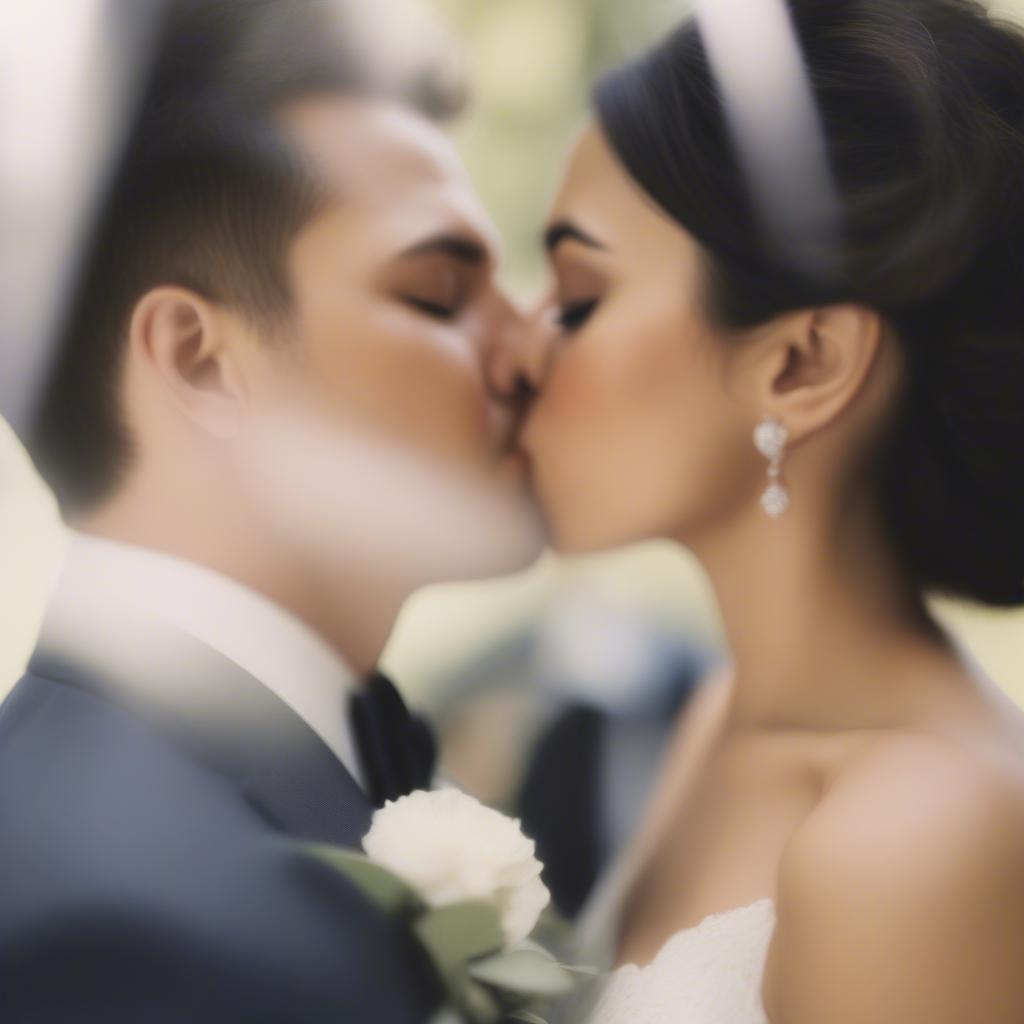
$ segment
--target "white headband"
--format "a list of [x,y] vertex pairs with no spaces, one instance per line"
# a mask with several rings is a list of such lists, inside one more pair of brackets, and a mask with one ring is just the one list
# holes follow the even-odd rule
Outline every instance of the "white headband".
[[786,259],[800,270],[820,278],[833,278],[840,270],[841,205],[829,165],[824,129],[812,90],[796,31],[784,0],[696,0],[696,17],[710,65],[720,91],[726,119],[761,222]]

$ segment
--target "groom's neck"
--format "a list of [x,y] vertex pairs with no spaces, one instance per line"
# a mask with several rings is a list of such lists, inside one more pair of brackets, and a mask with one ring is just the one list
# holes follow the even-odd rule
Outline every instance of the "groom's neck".
[[239,510],[235,515],[219,504],[216,511],[192,500],[172,504],[148,501],[139,495],[126,492],[69,525],[83,533],[164,553],[217,572],[258,593],[301,620],[323,638],[358,675],[367,676],[376,668],[402,606],[414,588],[394,578],[352,565],[344,568],[309,564],[309,553],[298,554],[260,528],[256,518]]

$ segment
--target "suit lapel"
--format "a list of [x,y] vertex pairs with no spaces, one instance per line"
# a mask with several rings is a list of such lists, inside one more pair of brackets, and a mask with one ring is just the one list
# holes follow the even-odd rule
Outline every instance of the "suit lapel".
[[55,623],[46,625],[28,671],[81,688],[115,702],[147,720],[234,783],[252,806],[281,831],[312,840],[357,847],[369,828],[373,810],[365,793],[326,744],[287,704],[239,666],[204,643],[164,623],[124,615],[114,641],[104,629],[89,637],[71,635]]

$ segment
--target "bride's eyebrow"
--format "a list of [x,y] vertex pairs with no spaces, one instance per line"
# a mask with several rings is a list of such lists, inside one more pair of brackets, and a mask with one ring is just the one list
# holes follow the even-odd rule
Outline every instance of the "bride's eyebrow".
[[590,248],[606,251],[608,247],[586,232],[570,220],[561,220],[550,226],[544,234],[544,241],[545,247],[549,254],[553,254],[562,243],[568,241],[574,241],[582,244]]

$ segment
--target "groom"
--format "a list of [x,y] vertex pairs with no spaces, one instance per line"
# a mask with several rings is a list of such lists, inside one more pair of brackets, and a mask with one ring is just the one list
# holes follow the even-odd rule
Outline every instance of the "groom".
[[[443,76],[417,65],[414,93],[360,59],[350,43],[357,26],[337,22],[337,5],[315,0],[175,0],[138,119],[86,262],[55,372],[28,445],[74,531],[29,671],[0,709],[0,1019],[15,1022],[307,1021],[411,1024],[430,1018],[441,996],[423,955],[401,928],[379,917],[350,884],[305,851],[309,842],[358,846],[376,805],[431,782],[433,741],[374,666],[413,581],[398,567],[355,557],[345,569],[304,546],[252,497],[234,455],[237,440],[260,414],[300,409],[330,435],[371,437],[475,474],[498,476],[517,412],[500,367],[517,316],[494,286],[494,235],[444,136],[423,113],[449,113]],[[339,465],[322,473],[350,492],[375,487]],[[516,549],[521,564],[537,554],[532,542]],[[307,494],[290,493],[283,504],[301,508]]]

